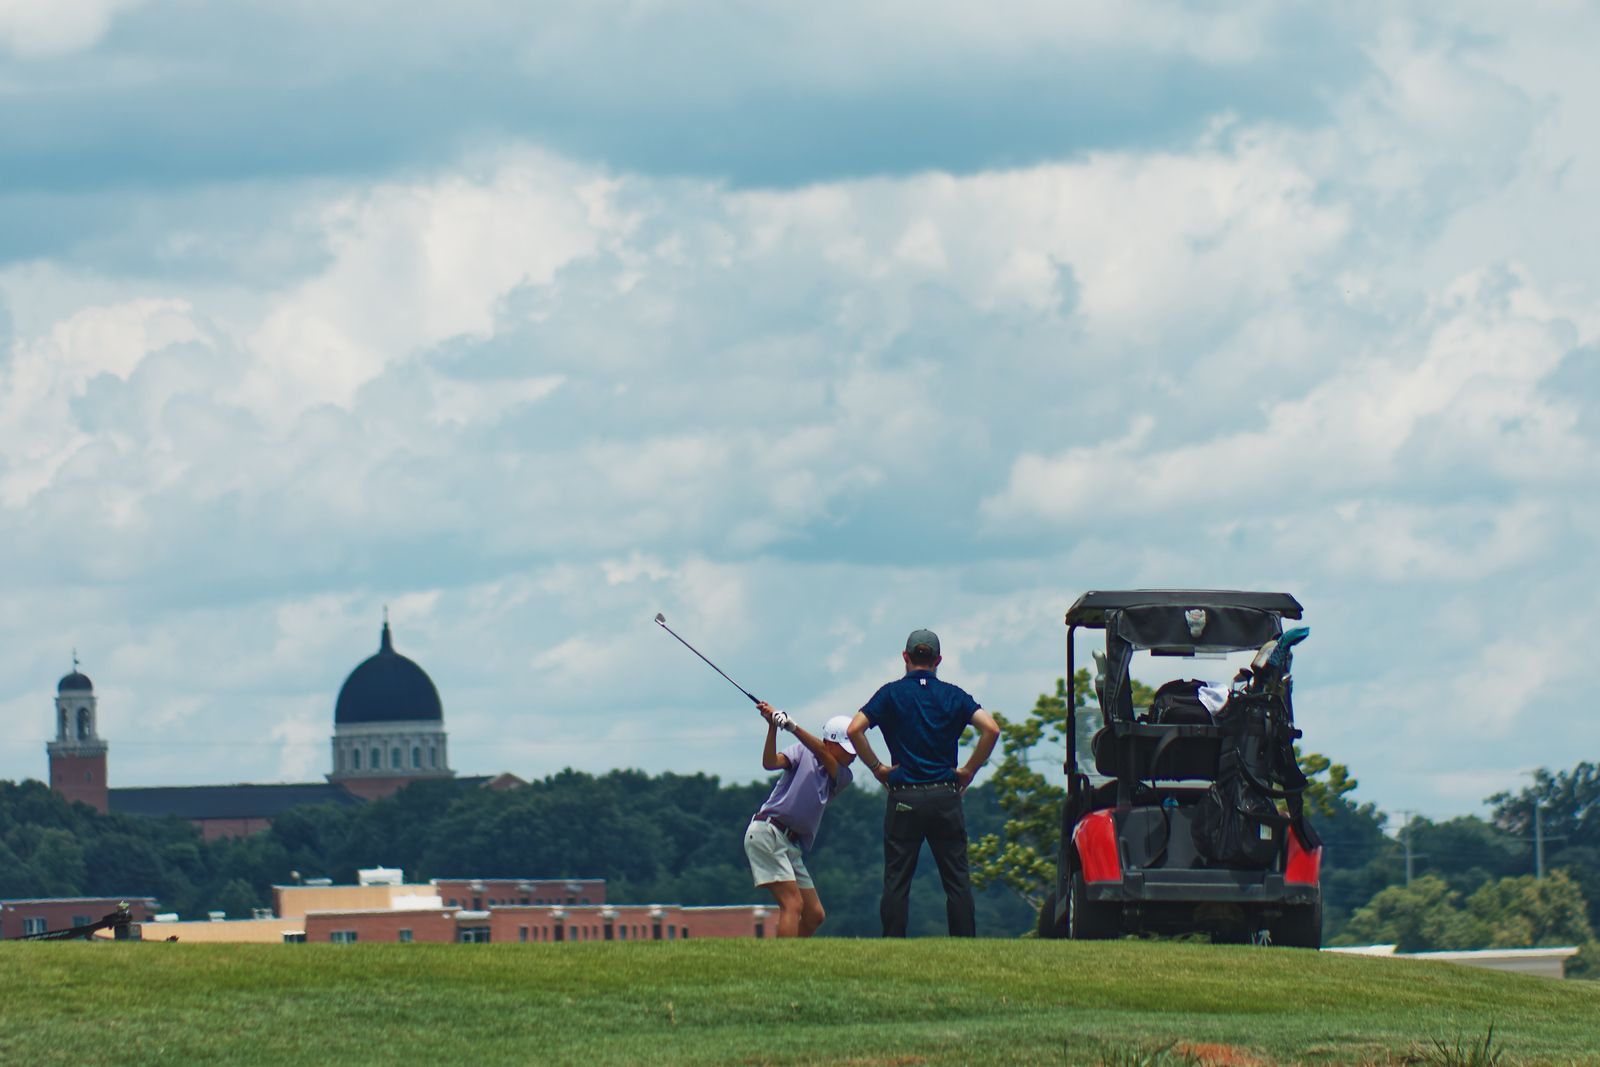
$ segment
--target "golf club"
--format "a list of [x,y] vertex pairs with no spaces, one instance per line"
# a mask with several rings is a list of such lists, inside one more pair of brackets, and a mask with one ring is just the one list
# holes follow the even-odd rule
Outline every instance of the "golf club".
[[665,620],[664,614],[657,613],[654,621],[725,679],[732,684],[754,703],[760,704],[759,699],[741,686],[668,626]]

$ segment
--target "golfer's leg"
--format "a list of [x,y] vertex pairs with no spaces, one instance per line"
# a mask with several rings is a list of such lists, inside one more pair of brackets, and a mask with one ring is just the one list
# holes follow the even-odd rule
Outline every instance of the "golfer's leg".
[[802,907],[799,925],[799,937],[810,937],[825,920],[826,914],[815,888],[800,888],[799,893],[802,903]]
[[960,794],[953,791],[946,797],[938,797],[927,811],[929,845],[939,871],[946,897],[948,931],[952,937],[975,937],[975,907],[971,888],[968,858],[968,843]]
[[795,882],[774,882],[765,886],[773,895],[780,909],[777,931],[777,938],[788,938],[800,936],[800,931],[804,906],[801,891]]
[[884,829],[884,889],[879,907],[884,937],[906,937],[910,888],[922,839],[914,813],[906,803],[891,793],[887,799]]

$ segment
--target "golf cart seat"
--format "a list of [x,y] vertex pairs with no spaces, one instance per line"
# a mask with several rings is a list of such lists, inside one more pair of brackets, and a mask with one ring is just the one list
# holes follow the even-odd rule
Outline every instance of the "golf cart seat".
[[1092,737],[1091,746],[1097,772],[1108,777],[1119,777],[1123,769],[1123,762],[1129,752],[1134,762],[1131,777],[1135,780],[1171,779],[1197,779],[1214,780],[1217,774],[1220,739],[1211,728],[1181,724],[1144,724],[1137,733],[1118,740],[1110,727],[1103,727]]

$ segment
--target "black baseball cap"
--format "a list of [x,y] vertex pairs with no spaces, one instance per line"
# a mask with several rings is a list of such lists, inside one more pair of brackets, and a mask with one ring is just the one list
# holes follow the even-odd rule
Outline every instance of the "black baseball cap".
[[905,651],[909,654],[916,654],[919,649],[934,656],[940,656],[940,642],[938,636],[929,629],[916,629],[908,637]]

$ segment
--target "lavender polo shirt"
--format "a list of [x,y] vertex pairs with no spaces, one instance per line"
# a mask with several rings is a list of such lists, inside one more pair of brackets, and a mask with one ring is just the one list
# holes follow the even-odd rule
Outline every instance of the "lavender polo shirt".
[[849,767],[839,765],[837,782],[829,777],[821,761],[798,741],[781,752],[790,765],[784,770],[757,814],[774,818],[801,837],[801,847],[808,852],[812,847],[826,804],[853,780]]

